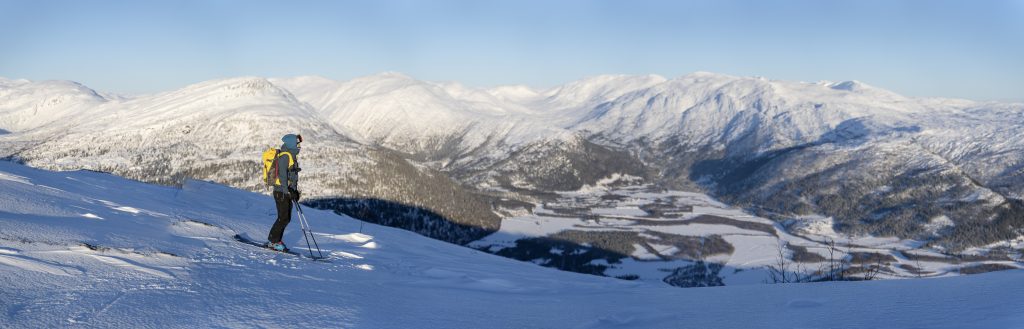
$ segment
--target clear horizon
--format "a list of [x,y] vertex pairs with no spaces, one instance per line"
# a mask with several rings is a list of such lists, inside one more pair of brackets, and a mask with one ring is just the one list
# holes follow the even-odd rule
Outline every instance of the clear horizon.
[[856,80],[908,96],[1007,101],[1024,101],[1024,63],[1024,1],[860,1],[853,3],[806,1],[558,1],[483,2],[454,0],[433,2],[403,1],[345,2],[205,1],[146,2],[15,1],[0,0],[0,28],[14,32],[0,35],[0,77],[36,80],[72,80],[105,92],[139,94],[171,90],[202,81],[241,76],[284,77],[315,75],[341,81],[391,71],[430,81],[456,81],[476,88],[518,84],[544,89],[591,76],[606,74],[655,74],[671,78],[698,71],[804,82]]

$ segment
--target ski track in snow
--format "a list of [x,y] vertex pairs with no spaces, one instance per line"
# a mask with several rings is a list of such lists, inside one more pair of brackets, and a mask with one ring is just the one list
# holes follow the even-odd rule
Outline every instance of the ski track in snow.
[[81,275],[83,272],[79,269],[72,267],[44,261],[25,256],[5,254],[0,254],[0,264],[18,269],[43,273],[61,276],[72,276]]
[[92,257],[108,265],[127,269],[143,273],[165,279],[175,279],[175,276],[169,272],[155,267],[146,266],[136,262],[123,258],[108,256],[89,254],[88,256]]

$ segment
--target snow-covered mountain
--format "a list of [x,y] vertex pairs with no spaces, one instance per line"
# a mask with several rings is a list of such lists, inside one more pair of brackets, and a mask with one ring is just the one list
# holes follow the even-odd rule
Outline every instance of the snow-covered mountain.
[[95,91],[75,82],[65,81],[51,81],[33,82],[26,80],[11,80],[0,78],[0,128],[4,133],[17,132],[33,129],[95,107],[104,103],[108,100]]
[[427,159],[442,161],[442,165],[452,167],[452,160],[501,157],[522,145],[555,136],[566,135],[567,127],[582,113],[597,105],[614,99],[625,93],[664,82],[664,78],[657,76],[597,76],[574,82],[546,91],[536,91],[522,86],[502,87],[486,90],[469,88],[457,83],[424,82],[398,73],[384,73],[342,82],[338,82],[318,77],[304,77],[271,80],[292,92],[300,99],[319,109],[330,123],[340,131],[349,132],[364,142],[380,145]]
[[[953,253],[1019,238],[1024,227],[1024,138],[1024,104],[905,97],[861,82],[793,82],[699,72],[672,79],[655,76],[597,76],[542,91],[520,86],[478,89],[451,82],[425,82],[392,72],[342,82],[315,77],[268,79],[250,77],[204,82],[175,91],[131,98],[106,97],[73,83],[1,80],[0,128],[11,133],[0,135],[0,155],[43,168],[101,170],[144,181],[178,185],[187,178],[206,179],[254,191],[259,189],[257,155],[286,132],[299,132],[308,138],[302,155],[303,187],[316,205],[358,214],[360,218],[409,229],[454,243],[468,243],[498,231],[502,221],[559,200],[559,192],[576,191],[613,177],[632,177],[630,184],[670,190],[703,191],[718,199],[779,223],[782,230],[795,230],[808,225],[806,218],[823,219],[839,235],[893,237]],[[63,95],[60,108],[32,107],[47,103],[50,95]]]
[[[86,168],[112,172],[134,179],[153,178],[162,183],[171,183],[184,177],[208,178],[186,171],[200,171],[205,167],[233,167],[233,171],[216,171],[220,181],[251,188],[259,185],[258,176],[250,165],[253,156],[270,146],[277,146],[279,136],[290,132],[301,131],[330,153],[354,153],[358,146],[322,122],[314,109],[296,99],[288,92],[261,78],[238,78],[201,83],[170,92],[119,101],[110,101],[94,107],[62,116],[51,124],[23,133],[25,140],[41,141],[16,155],[29,163],[45,158],[47,167],[62,169]],[[309,157],[311,174],[318,174],[328,166],[319,162],[317,157]]]
[[[338,130],[348,132],[364,143],[379,145],[428,159],[442,160],[462,157],[480,147],[497,145],[519,130],[531,129],[539,126],[528,122],[530,111],[522,106],[507,103],[488,93],[454,84],[447,84],[419,81],[398,73],[385,73],[342,82],[338,82],[315,77],[305,77],[273,80],[278,84],[292,91],[300,99],[317,108],[327,121]],[[538,135],[520,131],[520,135]]]
[[[406,231],[371,224],[365,226],[352,218],[314,209],[304,210],[329,263],[265,250],[233,241],[233,234],[262,237],[274,219],[273,201],[269,197],[207,182],[188,180],[180,188],[144,184],[107,174],[88,171],[51,172],[0,161],[0,284],[0,328],[73,327],[293,327],[380,328],[744,328],[840,327],[845,328],[1016,328],[1024,320],[1018,310],[1024,299],[1021,270],[937,279],[738,286],[683,290],[665,289],[663,285],[555,271],[422,237]],[[284,239],[295,250],[307,252],[303,237],[293,222]]]
[[[944,244],[956,247],[986,244],[1020,235],[1024,211],[1017,197],[1024,188],[1019,182],[1024,153],[1022,104],[988,104],[954,100],[912,99],[857,82],[825,83],[801,83],[697,73],[631,94],[599,106],[576,126],[594,139],[645,152],[646,160],[660,164],[662,181],[678,184],[697,182],[730,202],[763,210],[763,214],[786,216],[820,214],[838,218],[838,224],[851,232],[924,238],[923,224],[944,215],[961,225]],[[966,232],[989,221],[997,221],[996,226],[1013,227],[1006,232]],[[989,142],[963,142],[982,139]]]
[[[456,242],[470,241],[498,228],[498,219],[484,202],[478,200],[457,184],[425,167],[417,167],[393,156],[394,151],[359,144],[333,128],[316,110],[266,79],[248,77],[205,82],[185,87],[179,90],[122,100],[113,100],[69,114],[59,113],[61,117],[44,126],[19,133],[4,135],[0,144],[8,155],[12,154],[20,161],[36,166],[60,170],[87,169],[114,173],[123,177],[164,184],[179,184],[187,178],[211,180],[254,191],[261,190],[259,155],[269,147],[280,146],[280,136],[297,131],[307,139],[300,157],[303,178],[301,188],[312,198],[344,197],[356,201],[369,198],[389,200],[413,207],[428,208],[435,214],[420,220],[440,222],[422,233]],[[465,215],[476,212],[484,215]]]
[[719,144],[729,151],[728,155],[746,154],[750,155],[816,141],[848,119],[867,118],[886,123],[882,128],[902,125],[907,121],[904,114],[918,109],[916,104],[905,105],[909,100],[855,82],[810,84],[798,82],[772,81],[761,78],[743,78],[706,73],[694,73],[622,96],[594,108],[577,122],[573,128],[608,135],[606,138],[620,142],[628,142],[641,139],[657,143],[673,137],[695,145],[708,145]]

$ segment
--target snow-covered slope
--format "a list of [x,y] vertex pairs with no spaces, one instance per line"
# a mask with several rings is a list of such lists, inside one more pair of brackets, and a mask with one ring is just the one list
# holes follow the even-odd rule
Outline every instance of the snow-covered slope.
[[664,77],[656,75],[635,76],[623,75],[602,75],[585,78],[554,88],[543,93],[540,98],[518,100],[520,103],[544,113],[544,122],[566,128],[597,106],[616,99],[626,94],[659,85],[667,81]]
[[[1011,198],[1024,199],[1024,159],[1024,143],[1024,105],[1016,104],[969,104],[961,111],[946,109],[940,119],[935,121],[913,139],[929,152],[954,164],[977,181]],[[921,114],[926,117],[932,114]]]
[[493,146],[500,141],[504,141],[511,132],[538,126],[524,123],[529,117],[529,110],[520,106],[504,103],[490,94],[451,83],[446,84],[419,81],[397,73],[385,73],[342,82],[337,82],[316,77],[305,77],[272,80],[277,84],[293,92],[296,96],[319,110],[327,121],[338,130],[346,132],[363,142],[381,145],[407,153],[422,155],[428,158],[439,159],[464,156],[475,149],[486,145]]
[[[170,92],[118,101],[112,101],[68,115],[60,120],[21,135],[19,139],[10,139],[11,144],[27,140],[29,148],[17,154],[20,159],[38,166],[59,169],[76,169],[83,168],[113,172],[126,177],[168,183],[180,182],[183,177],[214,179],[241,187],[256,188],[259,184],[255,156],[270,146],[279,146],[280,136],[289,133],[301,133],[324,153],[356,154],[358,147],[321,120],[313,109],[298,101],[288,92],[261,78],[236,78],[201,83]],[[309,173],[313,175],[338,168],[322,161],[325,157],[308,157]]]
[[32,129],[59,120],[104,103],[106,99],[93,90],[75,82],[65,81],[50,81],[32,82],[25,80],[11,80],[0,78],[0,133],[18,132]]
[[[235,233],[261,238],[273,221],[273,204],[269,197],[200,181],[189,181],[181,188],[155,186],[89,171],[49,172],[0,161],[0,285],[0,326],[8,328],[64,327],[68,326],[154,328],[182,327],[485,328],[738,328],[743,327],[776,328],[815,327],[844,328],[1017,328],[1023,320],[1018,307],[1024,304],[1024,272],[1014,271],[938,279],[849,282],[683,289],[555,271],[421,237],[406,231],[373,225],[362,226],[355,219],[304,208],[320,245],[331,257],[329,264],[263,250],[232,241]],[[284,236],[293,249],[305,252],[303,239],[294,222]]]
[[884,130],[900,127],[907,122],[906,113],[921,110],[919,106],[912,100],[856,82],[830,83],[808,83],[767,80],[763,78],[746,78],[700,72],[688,75],[630,93],[593,108],[572,127],[576,130],[584,130],[621,143],[643,139],[651,143],[658,143],[675,137],[690,145],[701,146],[713,145],[720,149],[727,149],[730,155],[758,153],[816,141],[850,119],[871,120],[873,129]]
[[607,102],[629,92],[662,83],[665,79],[656,75],[646,76],[606,75],[588,78],[544,91],[538,91],[522,86],[499,87],[486,90],[470,88],[457,83],[420,81],[398,73],[385,73],[342,82],[338,82],[318,77],[302,77],[271,80],[319,110],[337,130],[348,132],[362,141],[378,144],[407,153],[420,155],[433,160],[444,160],[441,165],[449,167],[450,161],[468,158],[467,164],[483,160],[489,163],[523,145],[566,134],[565,128],[594,106]]

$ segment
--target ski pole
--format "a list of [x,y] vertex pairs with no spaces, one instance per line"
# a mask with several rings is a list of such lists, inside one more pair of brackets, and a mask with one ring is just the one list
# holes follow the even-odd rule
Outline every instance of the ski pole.
[[324,258],[316,240],[314,233],[308,223],[308,221],[304,215],[298,202],[293,201],[295,204],[299,214],[300,222],[303,226],[304,237],[306,235],[306,231],[310,232],[307,238],[307,246],[310,252],[311,258],[314,258],[311,251],[312,249],[309,245],[309,237],[312,237],[313,244],[317,249],[320,260]]
[[[312,253],[312,247],[310,246],[309,239],[307,233],[307,229],[303,220],[302,219],[302,213],[300,208],[297,208],[298,210],[300,226],[307,244],[307,249],[310,254],[310,258],[315,259],[315,258]],[[296,205],[298,207],[298,203],[293,201]]]
[[[324,257],[321,250],[318,245],[318,243],[315,238],[315,232],[312,230],[307,217],[306,218],[303,212],[301,217],[306,224],[306,226],[310,233],[310,237],[313,241],[314,245],[318,251],[318,254],[322,260]],[[300,211],[301,213],[301,207],[300,209],[299,207]]]
[[318,245],[318,243],[315,238],[314,232],[311,228],[308,222],[308,218],[306,218],[303,213],[302,217],[305,222],[306,222],[306,225],[310,232],[310,236],[313,241],[314,245],[318,251],[318,254],[322,260],[324,257],[321,250]]

